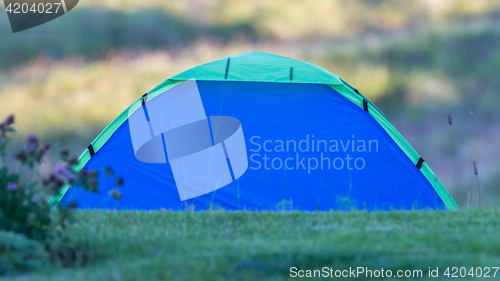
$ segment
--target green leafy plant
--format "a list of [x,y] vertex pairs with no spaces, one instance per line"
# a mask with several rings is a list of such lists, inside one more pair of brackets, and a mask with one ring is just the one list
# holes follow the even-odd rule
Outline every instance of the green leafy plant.
[[1,259],[0,266],[0,276],[8,276],[20,274],[44,268],[49,264],[49,255],[45,250],[42,244],[34,240],[28,239],[23,235],[11,232],[0,231],[0,255]]
[[[98,192],[98,172],[85,170],[77,172],[71,168],[79,163],[76,157],[70,157],[69,150],[63,149],[60,153],[60,162],[47,177],[42,178],[38,171],[42,160],[50,148],[49,144],[41,145],[36,135],[30,134],[21,151],[15,153],[13,159],[9,159],[7,154],[8,134],[15,131],[13,125],[15,120],[12,114],[0,124],[0,230],[11,231],[23,234],[27,237],[36,240],[45,242],[72,221],[71,209],[77,207],[76,201],[71,202],[67,207],[56,204],[50,205],[46,202],[54,195],[59,194],[61,188],[67,185],[80,186],[92,192]],[[110,195],[118,200],[121,196],[118,189]],[[120,184],[123,184],[123,179],[119,178]],[[10,160],[11,165],[7,165]]]

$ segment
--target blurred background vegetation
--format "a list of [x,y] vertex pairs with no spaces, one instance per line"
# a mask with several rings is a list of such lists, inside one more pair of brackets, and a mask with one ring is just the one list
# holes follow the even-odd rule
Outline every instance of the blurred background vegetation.
[[[183,1],[163,0],[124,1],[112,0],[82,0],[79,5],[66,16],[26,31],[12,35],[5,12],[0,10],[0,118],[15,112],[20,136],[35,131],[43,140],[56,142],[60,146],[71,146],[75,153],[83,150],[102,129],[137,98],[167,78],[194,66],[222,57],[248,51],[264,51],[308,61],[328,69],[356,87],[380,108],[429,164],[462,208],[477,206],[476,182],[472,162],[476,160],[485,207],[498,207],[500,198],[500,109],[500,47],[500,0],[415,0],[409,1],[387,0],[272,0],[245,1],[241,0],[187,0]],[[453,119],[452,127],[448,122],[448,114]]]

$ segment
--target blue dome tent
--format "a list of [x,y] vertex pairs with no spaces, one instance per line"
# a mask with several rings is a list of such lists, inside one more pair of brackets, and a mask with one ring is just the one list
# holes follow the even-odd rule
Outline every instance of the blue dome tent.
[[267,53],[251,52],[224,58],[192,68],[165,81],[141,97],[106,127],[81,155],[76,170],[102,170],[109,167],[124,178],[124,185],[120,187],[121,199],[115,201],[108,191],[115,189],[114,179],[99,174],[99,193],[91,193],[77,186],[61,189],[61,195],[52,199],[66,205],[75,200],[79,209],[197,210],[219,209],[232,210],[293,210],[316,211],[361,209],[372,210],[444,209],[457,210],[457,205],[427,164],[374,105],[357,90],[335,75],[313,64]]

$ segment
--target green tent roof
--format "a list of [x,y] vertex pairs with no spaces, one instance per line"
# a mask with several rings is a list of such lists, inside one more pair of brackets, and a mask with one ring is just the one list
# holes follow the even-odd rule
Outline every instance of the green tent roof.
[[[171,81],[183,81],[193,79],[207,81],[241,81],[264,82],[310,83],[332,85],[343,85],[339,77],[324,69],[313,64],[281,56],[262,52],[249,52],[223,58],[194,67],[170,78],[155,88],[151,92],[163,87]],[[292,81],[290,78],[292,74]]]

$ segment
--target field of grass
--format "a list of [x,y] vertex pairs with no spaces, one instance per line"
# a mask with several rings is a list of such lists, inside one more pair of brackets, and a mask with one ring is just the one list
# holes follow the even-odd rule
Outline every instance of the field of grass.
[[[192,67],[222,57],[250,51],[264,51],[314,63],[336,74],[357,88],[378,106],[432,168],[464,212],[335,212],[313,213],[285,212],[145,212],[77,211],[78,222],[65,232],[55,245],[62,245],[59,264],[40,272],[14,278],[22,280],[288,280],[291,266],[303,269],[320,269],[325,266],[341,270],[359,266],[372,269],[423,270],[425,278],[429,267],[439,267],[441,278],[446,267],[500,266],[500,211],[477,209],[477,183],[481,184],[484,208],[498,209],[500,198],[500,145],[500,94],[500,48],[500,2],[496,0],[411,1],[385,0],[322,1],[258,0],[254,1],[234,0],[146,0],[142,1],[86,0],[65,16],[30,30],[12,34],[6,16],[0,18],[0,120],[14,112],[18,134],[11,145],[19,147],[28,133],[36,133],[43,142],[53,142],[53,156],[45,158],[40,173],[51,171],[60,148],[69,147],[72,154],[79,154],[109,122],[140,96],[169,77]],[[477,163],[479,175],[474,174],[472,160]],[[448,125],[448,115],[453,117],[453,126]]]
[[360,266],[375,270],[392,270],[395,274],[397,270],[423,270],[425,278],[429,268],[439,268],[441,278],[446,267],[495,267],[500,265],[500,211],[475,210],[454,212],[429,211],[395,212],[325,212],[321,213],[275,212],[150,212],[78,211],[79,222],[65,233],[74,248],[80,264],[69,268],[53,267],[45,271],[18,277],[13,280],[257,280],[288,280],[291,266],[300,269],[321,269],[326,266],[335,269],[346,269]]

